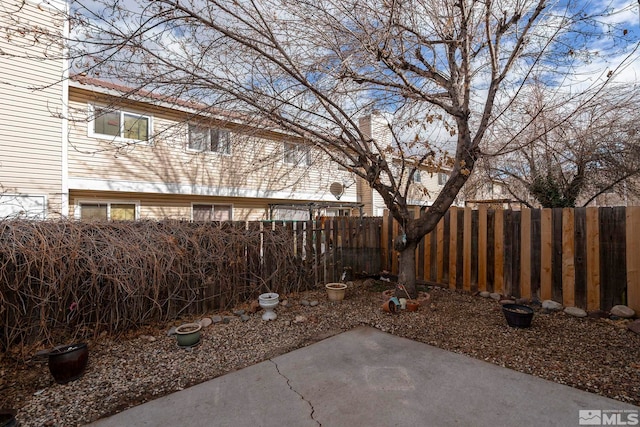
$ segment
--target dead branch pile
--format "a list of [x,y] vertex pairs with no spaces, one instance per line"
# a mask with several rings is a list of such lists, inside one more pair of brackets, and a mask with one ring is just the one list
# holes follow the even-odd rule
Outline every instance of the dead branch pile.
[[76,338],[107,332],[116,334],[150,322],[163,321],[217,309],[225,309],[267,291],[284,293],[299,290],[304,286],[300,269],[302,264],[295,254],[293,236],[282,228],[266,228],[258,223],[246,223],[129,222],[89,223],[65,221],[34,221],[0,220],[0,344],[4,350],[17,343],[52,342],[53,334],[62,330],[69,332]]

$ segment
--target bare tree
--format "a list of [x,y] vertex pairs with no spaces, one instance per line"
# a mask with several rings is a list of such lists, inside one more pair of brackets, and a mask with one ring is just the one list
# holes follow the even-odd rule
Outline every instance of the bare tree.
[[[176,99],[204,106],[202,115],[221,109],[236,111],[255,119],[258,126],[282,129],[303,140],[362,178],[381,195],[394,218],[402,225],[402,235],[393,243],[400,254],[400,282],[415,296],[415,250],[422,237],[436,226],[470,175],[482,152],[481,146],[495,121],[506,114],[533,72],[556,82],[589,59],[590,52],[586,47],[590,36],[600,36],[601,44],[611,40],[611,53],[624,46],[624,37],[614,40],[596,21],[598,17],[578,4],[540,0],[270,0],[239,1],[217,0],[75,0],[71,2],[71,38],[69,45],[74,71],[117,82],[167,100]],[[446,163],[450,169],[449,179],[430,207],[415,218],[407,200],[415,169],[427,166],[436,169]],[[384,143],[359,129],[358,118],[375,111],[388,112],[390,141]],[[435,139],[436,129],[443,130],[449,139]]]
[[517,101],[517,106],[509,116],[510,121],[529,123],[527,128],[518,130],[517,136],[505,128],[496,144],[501,144],[510,139],[517,141],[518,150],[504,149],[505,155],[487,157],[483,167],[493,181],[497,181],[517,200],[529,206],[556,207],[571,207],[588,204],[601,194],[621,190],[635,194],[636,190],[635,182],[640,173],[640,106],[638,100],[638,88],[627,85],[622,86],[610,85],[607,90],[594,93],[584,93],[579,96],[564,97],[562,102],[550,98],[549,93],[538,81],[527,94]]

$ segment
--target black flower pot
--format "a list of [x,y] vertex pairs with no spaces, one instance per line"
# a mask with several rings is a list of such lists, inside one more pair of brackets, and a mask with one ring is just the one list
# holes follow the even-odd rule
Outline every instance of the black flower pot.
[[534,310],[530,307],[524,305],[516,304],[505,304],[502,308],[509,327],[526,328],[530,327],[534,314]]
[[88,347],[86,343],[77,343],[69,345],[59,346],[51,351],[48,356],[48,366],[51,373],[57,383],[64,384],[77,379],[81,377],[87,365],[88,359]]
[[12,409],[0,409],[0,427],[14,427],[19,426],[15,417],[16,415],[16,411]]

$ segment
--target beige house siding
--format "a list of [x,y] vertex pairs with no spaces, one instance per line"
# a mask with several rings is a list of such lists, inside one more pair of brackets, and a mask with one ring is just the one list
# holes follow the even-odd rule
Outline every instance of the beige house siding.
[[[45,46],[34,41],[33,35],[18,32],[22,27],[31,28],[38,26],[63,33],[65,27],[49,7],[33,1],[4,0],[0,10],[0,49],[5,53],[0,62],[0,157],[0,184],[4,195],[0,200],[0,205],[13,196],[36,198],[45,201],[45,208],[49,216],[55,216],[61,212],[63,204],[63,179],[62,120],[55,115],[64,113],[63,102],[65,83],[60,82],[64,73],[64,62],[59,58],[47,60],[43,59]],[[54,46],[46,46],[48,56],[54,58],[62,52]],[[0,214],[10,213],[0,208]]]
[[[274,203],[306,203],[314,201],[338,202],[329,189],[332,182],[353,183],[352,175],[331,163],[321,152],[312,150],[310,166],[296,166],[284,163],[284,141],[268,137],[249,127],[219,122],[212,123],[211,127],[224,127],[231,131],[232,155],[197,152],[188,148],[188,113],[143,103],[127,103],[120,106],[122,110],[150,117],[153,129],[151,141],[133,143],[112,138],[98,138],[91,134],[91,113],[93,106],[113,105],[114,99],[87,89],[74,82],[70,91],[69,148],[68,152],[69,184],[73,197],[69,211],[77,217],[77,195],[87,195],[90,191],[93,198],[119,196],[121,192],[141,200],[139,211],[141,218],[166,218],[187,219],[191,217],[191,203],[202,200],[215,203],[232,204],[234,220],[267,219],[268,205]],[[348,185],[339,202],[357,202],[357,190],[356,185]]]

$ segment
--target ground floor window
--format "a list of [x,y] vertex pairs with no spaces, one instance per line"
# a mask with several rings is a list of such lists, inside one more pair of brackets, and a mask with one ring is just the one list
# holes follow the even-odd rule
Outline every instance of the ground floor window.
[[80,219],[89,221],[94,220],[136,220],[136,203],[118,203],[102,202],[100,203],[80,203]]
[[192,204],[192,217],[193,221],[227,221],[232,219],[232,205],[208,204]]

